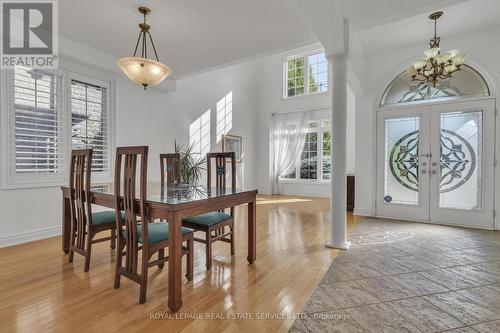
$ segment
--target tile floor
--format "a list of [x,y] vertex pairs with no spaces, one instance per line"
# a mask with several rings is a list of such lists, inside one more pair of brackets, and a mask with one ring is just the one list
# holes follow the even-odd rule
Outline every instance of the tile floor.
[[295,321],[289,332],[454,332],[500,332],[500,232],[377,219],[365,219],[359,223],[349,238],[352,244],[348,252],[343,252],[336,258],[303,310],[303,316]]

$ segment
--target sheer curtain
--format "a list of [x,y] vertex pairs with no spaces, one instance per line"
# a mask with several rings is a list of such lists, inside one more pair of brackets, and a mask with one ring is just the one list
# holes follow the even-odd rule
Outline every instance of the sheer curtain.
[[273,194],[279,194],[279,177],[286,175],[294,171],[296,165],[300,157],[307,133],[308,123],[310,116],[309,112],[295,112],[297,113],[277,114],[273,115],[272,145],[273,161],[272,173],[273,179]]

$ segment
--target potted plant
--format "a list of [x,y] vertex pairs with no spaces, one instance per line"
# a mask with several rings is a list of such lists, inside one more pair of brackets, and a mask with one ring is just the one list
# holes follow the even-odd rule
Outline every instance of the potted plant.
[[181,183],[185,185],[197,185],[205,169],[206,157],[204,156],[197,158],[193,152],[194,144],[186,147],[182,145],[178,145],[176,141],[174,143],[175,153],[178,153],[180,156],[180,163]]

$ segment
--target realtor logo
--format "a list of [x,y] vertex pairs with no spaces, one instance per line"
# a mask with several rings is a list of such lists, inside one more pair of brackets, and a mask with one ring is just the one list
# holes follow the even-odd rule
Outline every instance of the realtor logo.
[[2,68],[18,66],[25,66],[35,68],[57,68],[57,8],[56,0],[37,0],[33,1],[7,0],[1,1],[2,19],[1,66]]

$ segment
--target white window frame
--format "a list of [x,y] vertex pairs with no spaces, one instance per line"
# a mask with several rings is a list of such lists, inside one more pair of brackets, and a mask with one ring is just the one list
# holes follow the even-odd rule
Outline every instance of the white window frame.
[[[283,64],[283,71],[282,94],[283,92],[282,98],[285,100],[303,97],[308,96],[313,96],[325,94],[329,93],[331,85],[330,78],[329,74],[327,76],[327,90],[319,92],[310,92],[309,87],[309,56],[311,56],[320,53],[325,53],[325,51],[321,49],[315,49],[317,50],[304,52],[285,57]],[[287,64],[289,60],[304,57],[304,93],[300,94],[301,95],[288,96],[288,71]],[[329,72],[329,64],[327,59],[327,68],[328,74]]]
[[[315,179],[300,179],[301,158],[298,159],[295,169],[295,178],[290,178],[280,177],[279,180],[282,183],[303,183],[312,184],[310,183],[325,184],[330,183],[331,179],[323,179],[323,133],[332,131],[331,123],[331,119],[322,119],[318,120],[310,120],[307,124],[317,123],[319,127],[308,128],[307,133],[317,133],[318,137],[317,150],[318,161],[317,162],[317,168],[316,173],[319,178]],[[323,123],[330,122],[330,127],[325,127]],[[302,148],[299,156],[302,157]]]
[[66,185],[69,181],[69,165],[72,146],[71,129],[72,123],[71,119],[70,90],[71,78],[92,84],[107,86],[109,132],[108,133],[109,145],[109,170],[105,172],[93,172],[93,184],[106,183],[112,181],[112,172],[114,168],[115,136],[115,96],[116,84],[114,76],[110,74],[102,73],[102,70],[91,65],[81,65],[60,59],[58,70],[43,70],[56,74],[62,79],[58,84],[58,92],[62,99],[58,104],[62,115],[62,123],[60,127],[62,138],[62,169],[60,173],[46,174],[15,173],[15,145],[12,145],[12,135],[15,135],[15,124],[13,120],[14,104],[13,90],[14,82],[14,69],[4,69],[0,70],[1,125],[1,170],[2,189],[34,188],[39,187],[50,187]]

